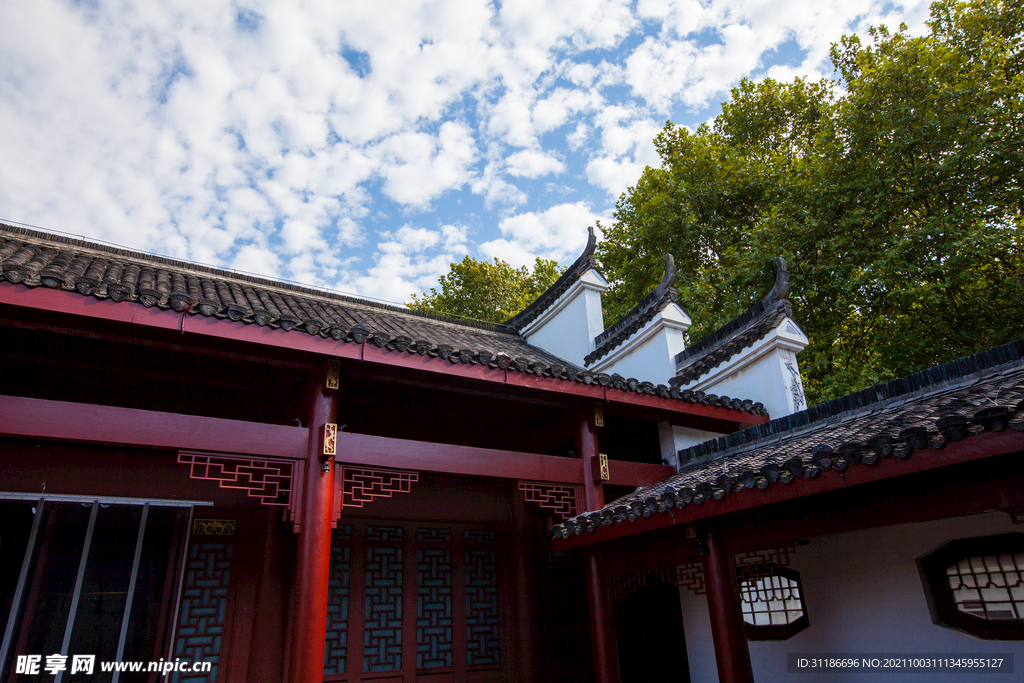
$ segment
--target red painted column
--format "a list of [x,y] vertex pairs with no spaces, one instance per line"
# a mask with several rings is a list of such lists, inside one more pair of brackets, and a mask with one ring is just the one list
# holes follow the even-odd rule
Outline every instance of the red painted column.
[[618,663],[613,634],[613,619],[598,556],[592,549],[588,548],[585,552],[585,578],[588,598],[593,664],[596,683],[618,683],[619,679]]
[[[585,578],[587,590],[595,683],[617,683],[619,679],[617,661],[614,644],[612,615],[598,556],[591,547],[586,552]],[[603,485],[593,480],[593,461],[600,455],[593,409],[578,415],[575,439],[576,452],[583,461],[583,506],[586,511],[598,510],[604,507]]]
[[599,449],[593,408],[588,413],[580,412],[577,417],[577,429],[575,435],[575,445],[578,456],[582,459],[584,471],[583,484],[583,505],[584,511],[598,510],[604,507],[603,487],[599,482],[595,482],[592,475],[593,469],[593,462],[599,455]]
[[753,683],[752,669],[744,629],[739,597],[730,554],[722,544],[719,530],[711,530],[706,538],[707,550],[704,563],[708,601],[719,679],[723,683]]
[[304,501],[299,538],[294,590],[293,623],[289,664],[289,683],[310,683],[322,681],[327,613],[332,511],[334,492],[334,465],[332,457],[327,473],[322,470],[321,455],[324,424],[336,421],[336,393],[325,388],[326,369],[314,374],[307,411],[309,434],[305,466]]
[[518,489],[517,483],[514,479],[511,483],[513,500],[512,511],[513,543],[513,555],[512,562],[516,587],[515,596],[516,622],[518,637],[518,643],[513,656],[520,683],[533,683],[539,679],[536,649],[537,626],[534,609],[536,594],[534,588],[536,581],[536,547],[543,547],[543,538],[538,538],[536,529],[530,525],[523,492]]

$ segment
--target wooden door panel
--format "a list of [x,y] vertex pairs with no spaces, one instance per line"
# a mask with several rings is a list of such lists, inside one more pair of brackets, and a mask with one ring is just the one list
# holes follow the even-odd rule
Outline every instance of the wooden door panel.
[[339,524],[332,537],[332,545],[324,681],[354,683],[459,683],[499,681],[503,666],[499,636],[499,536],[497,530],[454,524],[355,520]]

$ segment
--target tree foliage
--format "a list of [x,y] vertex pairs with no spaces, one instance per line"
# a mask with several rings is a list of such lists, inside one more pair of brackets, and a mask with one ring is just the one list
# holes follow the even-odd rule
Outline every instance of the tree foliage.
[[993,0],[933,4],[928,34],[914,38],[905,30],[873,29],[870,45],[848,36],[832,47],[832,59],[841,81],[741,82],[715,121],[692,132],[668,123],[655,140],[663,166],[650,169],[621,198],[597,255],[614,287],[606,298],[606,318],[615,319],[658,284],[666,251],[676,256],[680,302],[696,321],[690,335],[696,340],[742,312],[770,288],[770,258],[781,254],[790,265],[795,316],[812,341],[800,359],[810,401],[825,400],[1024,335],[1024,238],[1021,234],[1024,167],[1024,10],[1019,2]]
[[495,256],[493,262],[477,260],[467,256],[460,262],[451,264],[449,273],[439,278],[440,292],[435,288],[420,296],[412,295],[412,302],[406,304],[413,310],[449,315],[496,323],[506,320],[522,310],[553,284],[564,270],[556,261],[537,258],[532,271],[525,266],[517,269]]

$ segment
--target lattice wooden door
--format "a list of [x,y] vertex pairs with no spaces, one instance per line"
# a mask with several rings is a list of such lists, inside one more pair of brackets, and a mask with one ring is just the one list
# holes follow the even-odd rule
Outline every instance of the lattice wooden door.
[[434,525],[388,522],[340,522],[332,537],[331,574],[329,588],[324,677],[328,681],[372,681],[382,683],[423,681],[455,683],[498,680],[504,661],[501,650],[498,535],[495,530],[457,525]]

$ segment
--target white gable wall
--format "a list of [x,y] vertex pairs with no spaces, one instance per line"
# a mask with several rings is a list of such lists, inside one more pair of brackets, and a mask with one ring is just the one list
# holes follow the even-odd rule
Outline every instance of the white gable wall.
[[527,342],[580,367],[584,367],[584,357],[594,350],[594,340],[604,329],[601,295],[610,285],[597,270],[591,269],[584,272],[574,284],[536,319],[520,332]]
[[685,348],[684,334],[693,322],[684,310],[675,303],[670,303],[621,345],[590,367],[590,371],[611,374],[618,374],[627,378],[633,378],[658,384],[667,384],[669,379],[675,375],[675,356]]
[[758,401],[764,404],[771,418],[786,416],[807,408],[796,355],[809,344],[809,340],[791,318],[785,316],[777,326],[764,337],[684,388],[737,398]]

